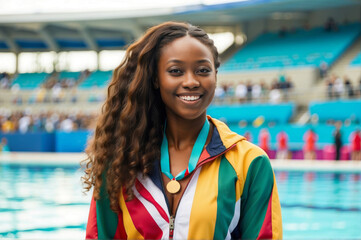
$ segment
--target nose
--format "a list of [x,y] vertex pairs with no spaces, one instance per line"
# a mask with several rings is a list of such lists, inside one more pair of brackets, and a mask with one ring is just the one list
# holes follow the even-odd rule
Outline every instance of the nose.
[[184,75],[184,79],[182,85],[184,88],[191,89],[198,88],[200,85],[200,83],[196,77],[193,73],[188,73]]

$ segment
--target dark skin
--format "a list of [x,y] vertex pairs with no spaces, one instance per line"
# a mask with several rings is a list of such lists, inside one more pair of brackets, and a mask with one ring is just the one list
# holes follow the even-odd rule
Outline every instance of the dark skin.
[[[156,84],[159,87],[162,99],[165,104],[167,119],[167,126],[166,133],[168,141],[168,147],[170,162],[170,169],[173,176],[177,176],[181,172],[188,167],[189,160],[194,144],[201,129],[206,119],[206,110],[213,98],[216,84],[216,71],[212,54],[209,48],[198,40],[189,36],[186,36],[175,40],[162,48],[160,58],[158,64],[158,80]],[[175,194],[166,193],[170,207],[170,214],[174,215],[182,196],[191,177],[189,176],[180,180],[181,188],[179,192]],[[204,148],[210,141],[213,130],[212,124]],[[170,179],[163,173],[163,183],[165,187]]]
[[[179,146],[175,146],[173,142],[171,144],[169,138],[169,151],[171,171],[172,175],[175,176],[182,171],[188,167],[188,161],[184,161],[189,159],[193,148],[194,143],[198,134],[197,134],[194,139],[185,139]],[[181,188],[179,192],[175,194],[172,194],[167,191],[165,191],[170,205],[171,215],[175,215],[177,207],[189,181],[190,181],[192,174],[179,181]],[[166,186],[171,180],[163,173],[162,175],[164,186]],[[211,139],[213,128],[211,124],[210,129],[206,143],[205,148]],[[201,127],[199,130],[200,131]]]

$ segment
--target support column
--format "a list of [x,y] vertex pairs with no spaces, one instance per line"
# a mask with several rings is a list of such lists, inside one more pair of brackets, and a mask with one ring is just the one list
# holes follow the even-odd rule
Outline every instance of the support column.
[[19,70],[19,53],[15,53],[15,73],[17,74]]
[[100,51],[95,52],[97,53],[97,70],[100,70]]

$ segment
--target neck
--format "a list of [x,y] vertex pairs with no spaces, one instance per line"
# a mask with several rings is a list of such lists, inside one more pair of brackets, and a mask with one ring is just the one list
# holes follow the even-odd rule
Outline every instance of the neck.
[[178,119],[171,117],[167,118],[167,126],[166,133],[169,145],[177,150],[181,150],[189,146],[194,144],[203,126],[206,119],[206,115],[201,115],[203,116],[193,120]]

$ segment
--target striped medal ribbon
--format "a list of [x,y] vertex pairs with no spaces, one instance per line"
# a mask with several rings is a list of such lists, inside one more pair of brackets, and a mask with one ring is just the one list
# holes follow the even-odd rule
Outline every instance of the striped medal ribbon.
[[182,179],[191,173],[195,168],[202,152],[204,146],[206,142],[208,134],[210,127],[209,120],[208,122],[207,118],[197,138],[192,150],[188,165],[188,168],[184,170],[174,177],[170,170],[170,163],[168,145],[168,141],[165,132],[166,127],[165,125],[163,138],[161,148],[161,170],[171,181],[167,184],[166,188],[169,193],[174,194],[180,191],[180,184],[178,181]]

